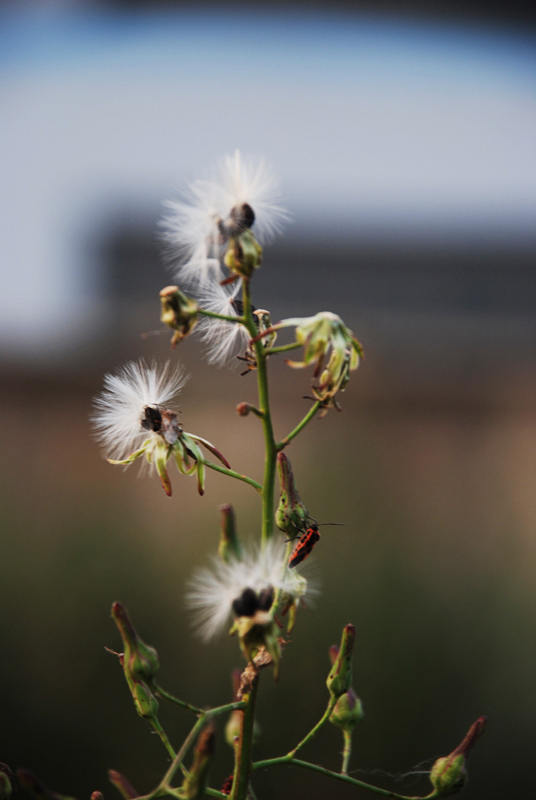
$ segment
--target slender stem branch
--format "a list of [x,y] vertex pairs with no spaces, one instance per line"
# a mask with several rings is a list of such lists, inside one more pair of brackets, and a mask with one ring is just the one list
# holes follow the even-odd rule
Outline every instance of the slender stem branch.
[[201,709],[185,702],[171,694],[155,683],[154,684],[154,688],[156,692],[161,698],[192,712],[199,715],[204,713],[203,709]]
[[170,742],[157,717],[150,717],[149,721],[155,732],[156,732],[166,748],[167,751],[171,758],[174,759],[176,754]]
[[254,489],[261,494],[263,493],[263,489],[261,485],[252,479],[244,475],[222,466],[204,459],[204,465],[213,470],[251,485]]
[[216,716],[231,712],[237,710],[243,710],[247,708],[248,703],[245,699],[211,709],[205,712],[205,716],[209,717]]
[[344,730],[343,732],[344,742],[343,757],[341,770],[341,774],[346,775],[348,774],[348,768],[351,754],[352,746],[352,732]]
[[280,451],[284,449],[305,427],[315,416],[321,406],[321,402],[317,400],[305,416],[300,422],[281,442],[276,445],[277,450]]
[[239,316],[235,316],[225,315],[199,308],[198,313],[204,316],[217,319],[239,324],[244,324],[245,320],[244,317]]
[[235,766],[233,778],[233,783],[230,800],[245,800],[247,796],[252,765],[252,755],[253,731],[255,716],[255,703],[259,680],[258,676],[253,682],[252,689],[249,695],[244,696],[246,706],[242,713],[241,727],[238,744],[235,753]]
[[206,723],[207,715],[204,714],[200,716],[182,745],[180,749],[175,756],[161,783],[159,788],[168,788],[178,769],[182,766],[182,762],[186,754],[195,741],[199,732]]
[[205,787],[204,791],[206,795],[213,797],[219,798],[223,798],[223,800],[228,800],[228,795],[220,791],[207,787]]
[[333,710],[336,702],[336,698],[330,698],[327,708],[320,720],[318,722],[297,746],[287,754],[288,757],[293,759],[298,752],[309,742],[328,719]]
[[424,796],[406,796],[372,785],[349,776],[334,772],[315,764],[297,759],[292,759],[287,756],[257,762],[253,764],[253,770],[256,770],[279,765],[290,764],[314,771],[327,776],[359,787],[389,798],[395,798],[395,800],[434,800],[440,796],[435,791],[428,795]]
[[272,347],[267,350],[266,353],[268,356],[271,355],[289,351],[291,350],[298,349],[304,345],[297,342],[293,342],[288,344]]
[[[261,337],[254,344],[257,367],[257,377],[259,400],[265,443],[265,462],[262,495],[262,547],[264,548],[273,535],[275,469],[277,452],[271,417],[267,369],[267,356]],[[243,283],[243,301],[245,324],[252,338],[257,336],[258,331],[253,318],[249,279],[244,278]]]

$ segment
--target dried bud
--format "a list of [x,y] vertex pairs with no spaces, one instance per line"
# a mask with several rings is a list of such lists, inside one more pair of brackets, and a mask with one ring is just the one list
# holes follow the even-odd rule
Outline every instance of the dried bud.
[[172,348],[189,334],[193,329],[197,323],[198,317],[198,305],[195,301],[188,298],[181,292],[177,286],[169,286],[160,291],[161,307],[161,321],[175,331],[172,341]]
[[136,790],[125,776],[118,772],[110,769],[108,772],[108,777],[110,781],[119,792],[125,800],[132,800],[132,799],[140,796]]
[[461,743],[449,756],[440,758],[435,762],[430,773],[430,780],[438,797],[443,797],[455,794],[463,787],[467,780],[466,761],[468,755],[484,731],[486,723],[486,717],[482,716],[471,727]]
[[343,630],[340,648],[326,682],[329,691],[334,698],[338,698],[350,689],[352,678],[352,656],[355,639],[355,627],[349,623]]
[[218,553],[220,557],[225,563],[240,560],[242,555],[242,548],[236,532],[235,517],[233,509],[230,504],[225,504],[220,506],[221,522],[221,534],[218,549]]
[[5,764],[0,762],[0,800],[10,800],[12,789],[13,773],[9,767]]
[[334,725],[341,728],[345,732],[350,733],[358,722],[362,720],[364,713],[361,701],[357,696],[352,687],[339,697],[328,720]]
[[194,752],[194,759],[189,773],[185,779],[180,791],[181,797],[185,800],[201,800],[205,795],[205,788],[211,759],[214,754],[215,742],[215,727],[210,721],[203,729],[197,741]]
[[291,537],[301,534],[307,526],[308,512],[301,500],[296,486],[290,462],[285,453],[280,452],[277,457],[277,469],[280,486],[280,499],[275,518],[278,528]]

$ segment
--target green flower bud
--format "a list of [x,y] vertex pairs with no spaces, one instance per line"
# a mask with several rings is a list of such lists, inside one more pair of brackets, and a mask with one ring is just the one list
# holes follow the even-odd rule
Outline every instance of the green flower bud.
[[0,762],[0,800],[10,800],[12,792],[12,786],[13,774],[10,768],[5,764]]
[[338,698],[350,689],[352,678],[352,656],[355,639],[355,627],[349,623],[343,630],[340,648],[329,674],[326,683],[332,697]]
[[231,272],[239,276],[249,278],[255,270],[261,266],[262,262],[262,248],[251,231],[252,230],[246,229],[238,235],[230,238],[229,245],[224,257],[224,262]]
[[328,720],[334,725],[341,728],[345,732],[350,733],[358,722],[362,720],[364,713],[361,701],[357,696],[352,687],[339,697]]
[[193,763],[188,775],[185,779],[181,788],[181,796],[186,800],[201,800],[205,795],[205,788],[208,776],[208,771],[211,759],[214,755],[215,743],[215,729],[213,723],[208,723],[201,732],[195,746]]
[[122,638],[124,648],[123,667],[128,681],[145,681],[150,684],[159,666],[158,654],[154,648],[144,643],[138,635],[132,623],[125,607],[120,602],[115,602],[112,607],[112,616],[118,628]]
[[144,718],[152,718],[156,716],[158,712],[159,705],[153,693],[144,681],[134,681],[131,687],[135,707],[138,714]]
[[198,305],[195,301],[188,298],[181,292],[177,286],[169,286],[160,291],[161,307],[161,321],[176,332],[171,341],[173,347],[189,334],[198,322]]
[[277,457],[277,470],[280,486],[280,499],[275,518],[278,528],[283,531],[291,537],[301,534],[307,526],[308,513],[306,508],[300,499],[289,460],[284,452],[280,452]]
[[113,785],[119,792],[125,800],[132,800],[132,799],[140,796],[139,793],[125,776],[118,772],[110,769],[108,772],[108,778]]
[[485,730],[486,717],[482,716],[471,727],[461,743],[449,756],[440,758],[434,763],[429,777],[437,796],[444,797],[456,794],[465,784],[467,780],[466,761],[468,754]]
[[233,509],[230,504],[225,504],[220,506],[221,522],[221,534],[218,549],[218,553],[223,562],[228,563],[233,560],[241,560],[242,552],[242,548],[236,532],[235,517]]

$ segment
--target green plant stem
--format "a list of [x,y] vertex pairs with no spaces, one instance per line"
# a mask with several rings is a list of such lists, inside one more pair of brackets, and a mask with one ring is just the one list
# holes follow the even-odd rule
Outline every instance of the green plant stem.
[[220,791],[211,788],[205,787],[205,794],[209,796],[219,798],[223,798],[223,800],[228,800],[228,795],[227,795]]
[[279,758],[271,759],[254,763],[253,768],[254,771],[268,767],[289,764],[311,770],[327,776],[359,787],[389,798],[395,798],[395,800],[434,800],[440,796],[434,792],[425,796],[405,796],[367,783],[343,774],[337,773],[312,763],[296,759],[291,758],[287,755]]
[[263,489],[261,485],[252,479],[246,476],[224,467],[204,459],[204,465],[213,470],[251,485],[254,489],[261,494],[263,493]]
[[[254,345],[257,368],[257,378],[259,401],[265,444],[265,461],[262,494],[262,533],[261,546],[264,548],[273,535],[274,493],[277,450],[273,430],[270,408],[266,351],[260,338]],[[243,278],[243,301],[245,324],[252,338],[257,337],[258,331],[253,318],[249,279]]]
[[348,768],[351,754],[352,746],[352,732],[344,730],[343,733],[344,741],[343,758],[341,770],[341,774],[346,775],[348,774]]
[[156,732],[166,748],[167,751],[171,758],[174,759],[176,754],[170,742],[157,717],[150,717],[149,721],[155,732]]
[[321,406],[321,401],[316,401],[305,416],[295,428],[279,443],[275,446],[278,452],[284,449],[305,427],[315,416]]
[[332,712],[336,702],[336,698],[331,698],[325,712],[319,721],[295,748],[287,754],[287,757],[293,759],[298,752],[309,742],[328,719]]
[[207,714],[203,714],[198,719],[183,743],[180,749],[175,756],[158,789],[168,789],[172,787],[170,785],[178,769],[182,767],[183,760],[188,751],[195,741],[199,733],[206,723],[207,719]]
[[269,348],[266,352],[267,356],[280,353],[285,352],[292,350],[297,349],[304,345],[297,342],[293,342],[288,344]]
[[252,754],[253,732],[255,717],[255,705],[259,679],[258,675],[254,680],[250,694],[244,696],[246,706],[243,711],[239,738],[237,746],[235,750],[235,766],[230,800],[246,800],[252,768]]
[[171,694],[155,683],[153,685],[156,692],[161,698],[166,700],[187,710],[199,715],[204,713],[203,709],[198,708],[192,705],[185,702]]
[[199,308],[198,313],[205,316],[230,322],[238,324],[244,324],[245,320],[244,317],[239,316],[235,316],[225,315]]

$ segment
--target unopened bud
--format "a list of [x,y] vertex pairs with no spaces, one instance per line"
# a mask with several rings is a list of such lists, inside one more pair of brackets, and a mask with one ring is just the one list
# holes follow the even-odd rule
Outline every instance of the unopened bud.
[[355,639],[355,627],[351,624],[347,624],[343,630],[341,642],[339,650],[329,674],[326,682],[328,689],[333,697],[338,698],[350,689],[352,678],[352,656]]
[[352,687],[339,697],[328,720],[334,725],[340,728],[347,733],[351,732],[357,723],[362,720],[364,713],[361,701],[357,696]]
[[430,773],[430,780],[438,797],[444,797],[456,794],[465,784],[467,780],[466,761],[468,755],[484,731],[487,717],[483,716],[478,719],[471,727],[461,743],[449,756],[440,758],[435,762]]
[[230,504],[225,504],[220,506],[221,522],[221,532],[218,553],[223,562],[228,563],[233,560],[241,560],[242,550],[240,542],[237,536],[234,511]]
[[198,317],[198,304],[184,295],[177,286],[169,286],[160,291],[161,307],[161,321],[175,331],[172,341],[172,348],[190,333],[197,323]]
[[139,794],[126,777],[117,771],[109,769],[108,772],[108,777],[110,781],[119,792],[125,800],[133,800],[133,798],[139,797]]
[[131,688],[135,707],[139,715],[144,718],[151,718],[156,716],[158,712],[159,704],[150,688],[142,681],[134,681],[133,685]]
[[90,797],[90,800],[104,800],[104,797],[101,791],[93,791]]
[[236,411],[238,415],[243,417],[248,416],[251,410],[251,404],[250,404],[246,402],[242,402],[237,405],[236,410]]
[[151,682],[159,666],[158,654],[154,648],[144,643],[138,635],[132,623],[125,607],[120,602],[115,602],[112,607],[112,616],[122,637],[124,649],[123,666],[127,680]]
[[280,452],[277,457],[277,470],[280,486],[280,499],[275,518],[278,528],[286,533],[291,537],[303,532],[307,525],[308,513],[300,498],[295,482],[290,462],[285,453]]
[[0,800],[10,800],[12,792],[12,786],[13,774],[10,768],[5,763],[0,763]]
[[207,780],[210,761],[214,753],[215,745],[215,729],[213,723],[208,723],[202,731],[197,741],[194,752],[194,759],[189,773],[185,779],[180,791],[181,797],[185,800],[200,800],[205,794],[205,788]]
[[339,646],[337,645],[331,645],[328,652],[329,652],[329,657],[332,665],[333,664],[334,664],[336,660],[339,653]]

